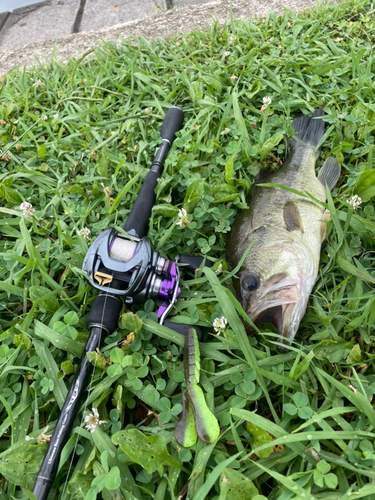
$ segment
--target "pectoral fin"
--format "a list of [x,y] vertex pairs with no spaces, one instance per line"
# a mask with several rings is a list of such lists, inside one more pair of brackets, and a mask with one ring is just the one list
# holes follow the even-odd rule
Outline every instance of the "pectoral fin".
[[335,158],[329,156],[321,168],[318,174],[318,180],[322,183],[323,187],[328,186],[329,191],[332,191],[338,180],[341,172],[341,167]]
[[303,225],[300,213],[298,207],[295,202],[289,201],[284,205],[283,212],[284,221],[286,225],[287,230],[290,232],[296,230],[300,230],[303,234],[304,230]]

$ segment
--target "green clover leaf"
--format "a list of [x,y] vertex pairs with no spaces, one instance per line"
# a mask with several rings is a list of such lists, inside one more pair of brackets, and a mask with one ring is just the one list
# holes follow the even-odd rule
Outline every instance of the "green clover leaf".
[[110,358],[113,363],[121,363],[124,357],[124,353],[121,349],[117,348],[115,348],[111,350]]
[[313,415],[313,411],[310,407],[306,406],[305,407],[299,408],[298,411],[298,415],[301,419],[305,419],[305,420],[309,419]]
[[338,483],[338,479],[336,475],[332,473],[331,473],[324,475],[324,480],[327,487],[332,489],[336,489]]
[[333,473],[329,472],[331,470],[331,466],[326,460],[322,460],[317,463],[316,468],[314,472],[314,481],[317,486],[322,487],[325,483],[328,488],[332,489],[336,489],[338,482],[337,476]]
[[316,470],[314,473],[314,481],[317,486],[322,487],[323,487],[324,483],[324,479],[323,481],[324,476],[323,475],[320,471]]
[[304,394],[300,392],[298,392],[294,394],[292,399],[297,408],[300,408],[306,406],[308,403],[308,397]]
[[289,415],[294,416],[297,414],[297,409],[295,405],[291,403],[288,403],[284,404],[284,411],[289,414]]
[[331,468],[330,464],[326,461],[324,460],[322,460],[318,462],[316,467],[318,471],[320,471],[323,475],[328,473],[331,469]]

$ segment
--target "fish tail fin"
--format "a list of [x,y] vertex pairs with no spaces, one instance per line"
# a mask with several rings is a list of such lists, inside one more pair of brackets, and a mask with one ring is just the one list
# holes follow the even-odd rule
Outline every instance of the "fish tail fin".
[[320,117],[324,116],[324,112],[322,108],[318,108],[320,109],[315,110],[312,116],[310,117],[306,115],[299,116],[294,119],[292,123],[292,126],[295,132],[294,136],[291,140],[291,145],[294,147],[302,142],[304,144],[314,148],[317,146],[324,134],[324,122]]

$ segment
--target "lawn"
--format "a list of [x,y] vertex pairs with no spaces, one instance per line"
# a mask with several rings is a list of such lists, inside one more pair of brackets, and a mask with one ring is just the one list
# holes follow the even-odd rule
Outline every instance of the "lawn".
[[[375,495],[374,326],[375,317],[374,272],[375,196],[374,142],[375,120],[375,8],[370,0],[355,0],[337,5],[323,5],[303,14],[270,15],[264,20],[245,20],[150,43],[143,38],[103,44],[77,61],[40,61],[34,69],[10,72],[0,78],[0,413],[0,500],[32,497],[30,492],[89,333],[85,322],[96,294],[80,269],[89,245],[107,227],[122,228],[161,140],[159,134],[164,114],[170,106],[181,106],[186,119],[167,159],[147,234],[160,254],[171,259],[182,253],[208,256],[216,265],[192,275],[182,271],[181,295],[171,314],[176,320],[205,328],[205,338],[201,345],[201,385],[208,405],[221,424],[217,442],[182,448],[173,437],[185,388],[183,369],[183,339],[156,322],[157,300],[129,307],[120,316],[118,330],[105,338],[100,351],[89,356],[95,368],[88,396],[77,416],[75,429],[60,458],[60,467],[50,498],[62,499],[189,500],[375,499]],[[317,169],[332,155],[342,164],[342,176],[327,203],[331,216],[321,256],[320,272],[296,338],[288,354],[277,354],[275,329],[267,328],[247,338],[241,317],[244,313],[232,294],[232,279],[225,262],[225,244],[236,214],[246,206],[246,195],[257,172],[267,164],[275,168],[286,158],[293,117],[324,107],[325,130]],[[90,430],[84,421],[96,408],[103,423]],[[212,324],[224,316],[229,323],[217,335]],[[186,209],[189,225],[178,225],[180,209]],[[348,203],[355,194],[362,199],[359,207]],[[147,451],[150,443],[161,455]]]

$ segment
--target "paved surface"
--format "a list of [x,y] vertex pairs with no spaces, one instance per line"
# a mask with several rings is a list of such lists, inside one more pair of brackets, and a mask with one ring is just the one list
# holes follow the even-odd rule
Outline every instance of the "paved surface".
[[94,30],[141,19],[163,13],[173,8],[182,8],[192,4],[206,4],[210,0],[48,0],[40,1],[30,0],[31,5],[10,9],[13,11],[0,14],[0,51],[21,48],[34,43],[40,43],[46,40],[59,38],[65,35]]
[[[148,39],[176,34],[175,33],[207,28],[216,20],[221,24],[230,22],[231,16],[228,0],[215,0],[209,2],[205,0],[46,0],[39,3],[15,10],[10,15],[0,14],[0,76],[14,67],[37,65],[39,61],[43,64],[52,57],[62,60],[80,56],[95,45],[101,40],[112,41],[130,35],[141,35]],[[232,15],[234,19],[255,17],[264,18],[269,10],[280,12],[286,7],[296,11],[300,11],[318,4],[317,0],[232,0]],[[174,8],[168,11],[165,6],[174,1]]]
[[21,47],[31,43],[40,42],[49,39],[58,38],[71,33],[76,19],[79,6],[79,0],[48,0],[38,3],[17,9],[11,12],[0,32],[0,50],[8,50]]

